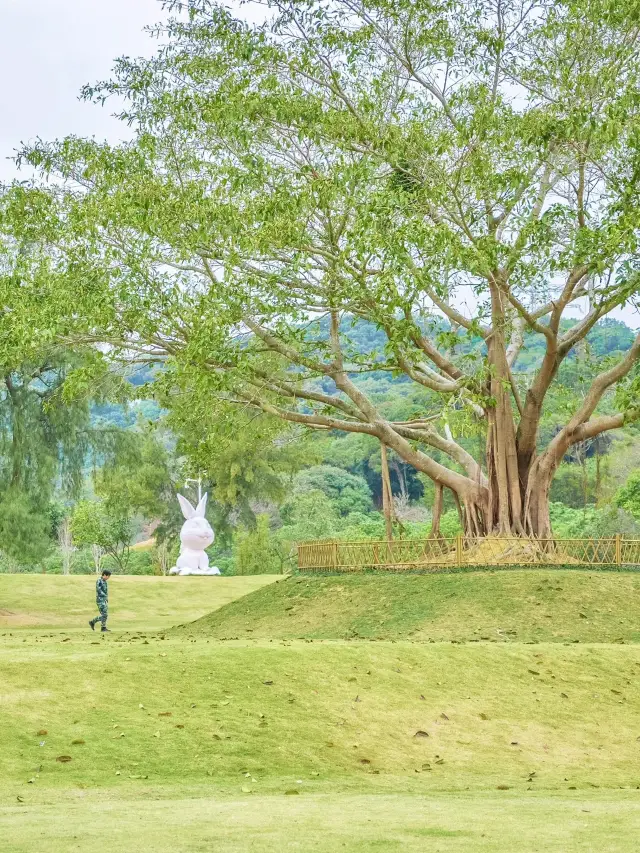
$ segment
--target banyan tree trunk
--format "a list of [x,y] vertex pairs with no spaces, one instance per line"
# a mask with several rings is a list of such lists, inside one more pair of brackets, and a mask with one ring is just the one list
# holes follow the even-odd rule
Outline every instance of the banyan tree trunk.
[[489,346],[490,360],[494,367],[494,373],[491,379],[491,394],[496,404],[488,410],[487,452],[487,469],[489,482],[487,515],[485,526],[487,531],[505,535],[524,535],[522,487],[520,480],[516,439],[516,431],[509,388],[509,370],[500,341],[490,341]]

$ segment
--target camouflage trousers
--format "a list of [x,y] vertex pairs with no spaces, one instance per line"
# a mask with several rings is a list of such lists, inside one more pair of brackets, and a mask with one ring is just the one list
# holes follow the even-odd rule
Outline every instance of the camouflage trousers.
[[96,617],[91,621],[94,626],[99,620],[102,624],[102,628],[106,628],[106,626],[108,615],[108,603],[98,602],[98,608],[100,615]]

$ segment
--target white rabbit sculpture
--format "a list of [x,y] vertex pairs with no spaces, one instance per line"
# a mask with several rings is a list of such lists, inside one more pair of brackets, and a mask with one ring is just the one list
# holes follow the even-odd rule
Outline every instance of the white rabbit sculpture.
[[182,495],[177,495],[185,520],[180,534],[181,544],[181,550],[175,566],[170,570],[170,574],[183,576],[188,575],[221,575],[217,567],[209,567],[208,558],[205,549],[213,543],[215,537],[214,532],[205,516],[206,505],[208,496],[206,492],[199,502],[196,508]]

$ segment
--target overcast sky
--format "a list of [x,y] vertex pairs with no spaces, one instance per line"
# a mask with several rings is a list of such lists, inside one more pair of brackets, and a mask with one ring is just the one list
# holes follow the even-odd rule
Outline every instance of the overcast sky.
[[117,140],[122,137],[125,128],[109,115],[113,108],[89,105],[78,100],[79,89],[85,84],[108,77],[114,58],[123,55],[151,55],[157,44],[142,29],[162,19],[162,9],[157,0],[0,0],[0,181],[16,177],[15,167],[8,159],[20,144],[39,137],[51,139],[73,133]]
[[[160,0],[0,0],[0,182],[29,177],[28,173],[18,172],[10,159],[20,144],[37,138],[52,139],[72,134],[108,139],[114,142],[124,137],[128,128],[110,115],[114,108],[113,104],[102,107],[79,101],[78,96],[82,85],[109,77],[114,58],[124,55],[135,56],[153,54],[158,44],[144,31],[144,27],[162,20],[163,16]],[[635,309],[625,308],[613,314],[635,328],[640,324],[640,319]],[[251,14],[243,6],[243,15]],[[231,0],[229,6],[238,5]]]

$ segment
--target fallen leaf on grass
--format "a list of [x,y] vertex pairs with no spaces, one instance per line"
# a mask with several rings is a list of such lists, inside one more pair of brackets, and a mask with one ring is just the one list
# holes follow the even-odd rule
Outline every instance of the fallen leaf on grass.
[[157,715],[160,717],[168,717],[172,716],[172,712],[161,712]]
[[263,684],[268,686],[273,685],[273,681],[271,680],[266,680],[262,682],[264,683]]
[[85,743],[86,742],[82,739],[76,739],[72,741],[72,745],[84,745]]
[[497,790],[509,790],[510,788],[510,786],[504,785],[498,785],[497,788]]
[[37,732],[38,737],[39,736],[45,736],[49,733],[48,732],[46,729],[42,729]]
[[184,729],[184,725],[182,724],[176,724],[176,726],[175,727],[179,729]]
[[485,720],[489,720],[489,716],[485,713],[480,713],[479,715],[480,719]]
[[537,675],[536,676],[540,675],[539,671],[536,671],[532,669],[528,669],[528,672],[533,675]]
[[362,758],[361,760],[360,758],[360,763],[364,765],[370,765],[371,763],[371,761],[370,760],[366,758]]
[[72,756],[66,755],[63,755],[56,757],[55,761],[62,763],[67,763],[71,761],[72,761]]
[[440,718],[444,720],[449,721],[450,718],[445,714],[447,713],[441,713]]
[[566,693],[562,692],[561,692],[560,696],[565,699],[568,699],[568,695]]
[[241,790],[243,794],[244,793],[251,793],[252,791],[252,789],[246,786],[243,786]]
[[287,795],[299,795],[300,792],[296,789],[289,789],[284,792],[286,796]]
[[418,730],[414,735],[414,737],[419,738],[425,738],[429,737],[429,733],[423,730]]

